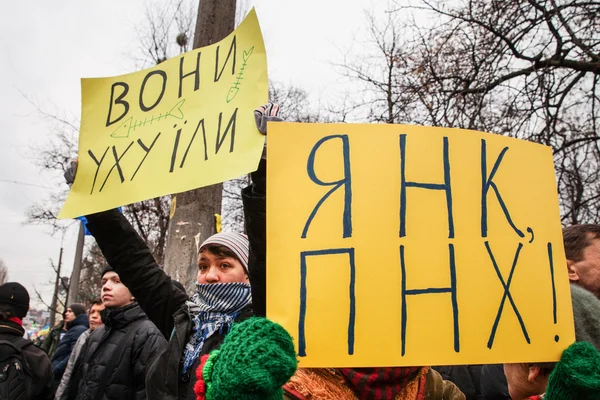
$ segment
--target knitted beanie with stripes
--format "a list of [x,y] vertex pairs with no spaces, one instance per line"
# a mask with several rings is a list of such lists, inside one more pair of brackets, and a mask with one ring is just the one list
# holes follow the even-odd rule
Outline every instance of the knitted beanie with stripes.
[[232,251],[237,257],[245,269],[246,273],[248,273],[249,243],[248,237],[246,235],[234,232],[222,232],[211,236],[199,246],[199,251],[207,245],[218,245],[226,247]]

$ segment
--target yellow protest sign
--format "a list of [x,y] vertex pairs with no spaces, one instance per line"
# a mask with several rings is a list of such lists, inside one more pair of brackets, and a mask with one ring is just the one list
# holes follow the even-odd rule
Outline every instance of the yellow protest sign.
[[400,366],[550,361],[558,359],[562,351],[575,339],[551,148],[502,136],[466,130],[398,125],[312,124],[276,123],[269,125],[267,220],[267,316],[283,325],[294,337],[302,367],[341,367]]
[[261,155],[264,138],[256,128],[252,110],[267,101],[268,91],[266,55],[262,36],[256,15],[253,9],[236,30],[218,43],[174,57],[152,68],[123,76],[82,80],[82,118],[79,142],[79,163],[76,180],[58,218],[71,218],[158,196],[180,192],[225,181],[255,170]]

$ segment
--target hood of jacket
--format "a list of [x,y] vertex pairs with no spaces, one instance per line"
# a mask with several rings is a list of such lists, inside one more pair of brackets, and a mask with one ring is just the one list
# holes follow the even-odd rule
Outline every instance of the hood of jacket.
[[134,302],[122,308],[114,308],[110,309],[106,308],[101,312],[101,316],[104,323],[107,327],[118,329],[134,321],[145,317],[146,315],[137,302]]
[[81,314],[74,319],[74,320],[67,323],[67,329],[70,329],[76,326],[83,326],[87,328],[89,328],[89,322],[88,315],[86,314]]

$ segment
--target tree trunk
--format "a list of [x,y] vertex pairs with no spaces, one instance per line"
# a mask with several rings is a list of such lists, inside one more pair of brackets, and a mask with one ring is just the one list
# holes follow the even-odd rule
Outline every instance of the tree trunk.
[[[222,184],[215,185],[177,194],[173,199],[175,203],[174,212],[170,220],[165,258],[165,272],[186,287],[188,293],[192,293],[196,282],[197,266],[197,259],[195,237],[199,236],[198,241],[202,242],[216,232],[215,223],[215,214],[221,214]],[[236,0],[200,0],[194,40],[194,48],[210,45],[224,38],[233,31],[235,22]]]
[[56,273],[55,286],[54,293],[51,305],[50,314],[50,329],[54,327],[56,315],[56,311],[58,304],[59,287],[59,283],[61,278],[60,275],[62,263],[63,247],[61,247],[60,250],[57,270]]
[[67,304],[77,303],[79,291],[81,269],[83,254],[85,239],[85,230],[84,223],[80,221],[79,225],[79,229],[78,238],[74,260],[73,268],[69,282],[69,288],[67,300]]

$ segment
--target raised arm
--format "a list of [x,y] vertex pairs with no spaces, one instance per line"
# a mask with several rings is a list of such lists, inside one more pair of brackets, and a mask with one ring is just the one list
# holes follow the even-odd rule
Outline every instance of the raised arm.
[[[266,147],[257,170],[251,174],[251,184],[242,190],[242,197],[244,209],[246,233],[249,239],[249,275],[252,291],[253,312],[257,316],[266,317]],[[270,103],[255,109],[255,116],[257,127],[262,134],[267,135],[267,122],[283,121],[279,116],[279,105]]]
[[115,209],[87,216],[88,222],[87,227],[95,238],[107,261],[119,276],[122,281],[128,288],[149,318],[158,328],[165,337],[169,339],[173,326],[173,314],[188,298],[187,294],[172,284],[169,276],[158,266],[149,249],[122,213]]

